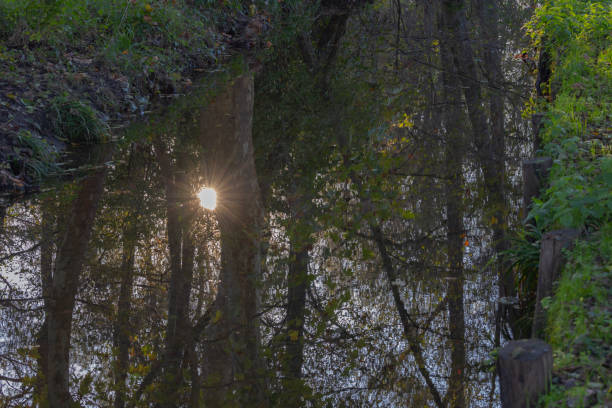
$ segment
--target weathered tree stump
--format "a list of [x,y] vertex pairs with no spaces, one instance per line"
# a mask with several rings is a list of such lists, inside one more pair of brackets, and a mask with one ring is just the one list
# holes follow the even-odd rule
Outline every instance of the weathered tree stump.
[[541,302],[544,297],[552,296],[554,283],[558,280],[561,270],[565,261],[563,255],[562,250],[571,248],[574,242],[579,237],[580,233],[577,229],[564,229],[546,233],[542,238],[541,243],[538,274],[538,283],[534,317],[532,327],[531,337],[536,338],[544,338],[544,330],[546,323],[546,312],[542,306]]
[[539,397],[548,391],[551,381],[553,362],[552,347],[540,339],[524,339],[516,341],[511,341],[500,350],[497,364],[500,382],[502,408],[520,408],[535,407]]
[[523,212],[526,218],[526,216],[530,208],[534,197],[538,196],[548,177],[549,172],[553,162],[551,158],[545,157],[543,158],[536,158],[523,161],[522,165],[523,173],[523,184],[524,188],[523,193]]

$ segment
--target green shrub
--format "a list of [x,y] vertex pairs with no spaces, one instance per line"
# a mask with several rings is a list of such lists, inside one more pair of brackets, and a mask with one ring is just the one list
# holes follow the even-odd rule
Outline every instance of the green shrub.
[[596,229],[612,220],[612,160],[607,117],[612,107],[612,85],[610,67],[612,40],[612,5],[610,1],[551,0],[546,2],[537,12],[534,20],[529,27],[537,42],[544,43],[554,54],[553,81],[558,92],[553,103],[548,106],[541,138],[545,144],[544,153],[554,159],[549,188],[536,204],[530,216],[536,219],[539,228],[544,230],[564,227]]

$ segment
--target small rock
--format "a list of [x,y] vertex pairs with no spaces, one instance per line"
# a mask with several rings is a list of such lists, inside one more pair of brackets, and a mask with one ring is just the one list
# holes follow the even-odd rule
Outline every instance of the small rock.
[[572,388],[578,385],[576,380],[574,379],[570,379],[564,382],[564,386],[567,390],[568,389]]
[[598,398],[596,390],[588,389],[584,398],[584,406],[589,407],[594,405],[597,404]]

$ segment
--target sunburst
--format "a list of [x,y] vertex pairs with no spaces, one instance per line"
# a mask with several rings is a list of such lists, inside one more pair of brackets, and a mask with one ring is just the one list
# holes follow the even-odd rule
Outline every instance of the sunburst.
[[208,187],[204,187],[198,192],[197,197],[199,198],[201,206],[206,209],[211,210],[215,210],[217,203],[217,192],[212,188]]

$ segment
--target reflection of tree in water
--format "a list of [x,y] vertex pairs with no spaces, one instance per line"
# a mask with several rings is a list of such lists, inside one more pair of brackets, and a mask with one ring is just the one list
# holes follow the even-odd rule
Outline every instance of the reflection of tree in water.
[[[491,178],[503,177],[503,158],[483,176],[484,161],[469,110],[453,38],[436,2],[401,3],[401,22],[395,9],[371,11],[352,20],[348,14],[315,21],[311,39],[299,38],[300,49],[288,49],[279,57],[286,65],[267,68],[255,82],[246,75],[221,83],[213,95],[165,110],[167,117],[135,129],[133,141],[115,147],[113,162],[10,207],[2,218],[0,354],[1,397],[12,407],[49,398],[52,405],[64,406],[71,398],[84,406],[215,406],[240,400],[243,406],[343,406],[495,406],[495,386],[483,365],[496,341],[497,269],[488,267],[492,249],[500,250],[508,209],[498,206],[509,192],[492,189]],[[504,78],[478,74],[484,84],[478,103],[489,135],[499,123],[499,94],[490,90]],[[195,193],[204,185],[213,185],[220,195],[215,213],[198,208]],[[509,95],[502,125],[513,126],[515,136],[526,132]],[[497,156],[521,150],[520,143],[500,144]],[[472,60],[497,45],[475,43]],[[492,28],[473,20],[474,29],[484,32]],[[399,20],[399,33],[385,29]],[[384,41],[384,50],[375,51],[375,42]]]

